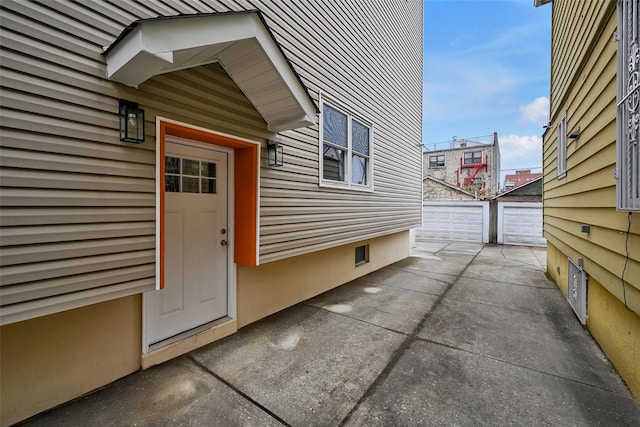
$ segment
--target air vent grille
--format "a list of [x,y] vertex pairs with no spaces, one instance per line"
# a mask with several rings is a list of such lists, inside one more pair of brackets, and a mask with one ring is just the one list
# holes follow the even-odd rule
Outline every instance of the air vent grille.
[[569,259],[568,264],[568,301],[580,321],[584,325],[586,325],[587,317],[587,281],[586,272],[583,270]]

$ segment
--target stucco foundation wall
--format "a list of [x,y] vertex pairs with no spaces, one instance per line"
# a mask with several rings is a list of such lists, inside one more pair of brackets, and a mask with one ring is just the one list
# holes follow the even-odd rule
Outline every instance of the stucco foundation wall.
[[590,279],[588,293],[588,316],[587,325],[591,333],[623,378],[636,400],[640,403],[640,316],[625,308],[623,304],[595,280]]
[[0,425],[7,426],[81,395],[138,370],[140,366],[141,340],[141,297],[136,295],[3,326],[0,329]]
[[[593,277],[589,277],[588,285],[587,326],[590,332],[626,383],[635,399],[640,403],[640,316],[629,310],[622,303],[597,281]],[[566,297],[568,288],[567,283],[567,269],[568,257],[551,243],[547,243],[547,271]]]
[[[84,394],[140,369],[142,317],[140,294],[3,326],[0,329],[0,426],[7,426]],[[390,235],[252,267],[238,266],[237,277],[237,289],[238,327],[244,326],[290,306],[409,256],[411,231]],[[355,246],[369,244],[369,262],[355,267]]]
[[[288,307],[315,296],[409,256],[410,244],[410,230],[390,235],[303,255],[254,267],[238,266],[237,275],[237,287],[238,327],[244,326]],[[355,267],[355,246],[369,244],[369,263]]]
[[547,242],[547,271],[549,275],[560,289],[566,298],[568,291],[568,257],[560,251],[551,243]]

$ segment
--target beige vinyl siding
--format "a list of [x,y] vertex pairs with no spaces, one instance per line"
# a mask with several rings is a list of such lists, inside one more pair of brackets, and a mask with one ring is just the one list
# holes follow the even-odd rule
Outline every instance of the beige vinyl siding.
[[[571,86],[552,85],[551,99],[558,112],[567,111],[569,134],[579,126],[582,134],[578,140],[568,141],[567,177],[556,179],[557,115],[544,139],[544,222],[545,238],[575,261],[580,257],[585,259],[584,270],[622,301],[624,297],[621,278],[626,258],[628,218],[626,212],[616,212],[616,181],[614,177],[616,162],[616,62],[617,44],[613,37],[616,27],[616,15],[608,12],[606,21],[601,9],[590,10],[598,15],[599,20],[591,24],[602,29],[601,34],[592,44],[590,53]],[[640,223],[634,215],[628,241],[629,255],[625,275],[627,305],[640,315],[640,252]],[[554,1],[554,34],[567,31],[566,27],[576,25],[576,14],[585,14],[580,10],[573,10],[575,2]],[[568,68],[569,59],[552,53],[552,68],[557,74]],[[589,235],[580,231],[581,224],[589,224],[591,228]],[[583,20],[592,22],[593,16],[586,15]]]
[[2,104],[0,163],[0,218],[2,246],[0,252],[2,324],[154,289],[155,251],[155,165],[154,153],[144,147],[127,147],[118,143],[117,94],[101,77],[104,69],[100,46],[111,35],[51,12],[46,6],[24,2],[3,2],[2,21]]
[[[124,28],[136,19],[183,13],[260,9],[284,52],[316,101],[323,93],[374,125],[373,173],[374,189],[371,193],[319,187],[319,156],[318,125],[284,132],[279,137],[285,149],[285,167],[267,168],[264,143],[260,187],[260,263],[267,262],[409,229],[421,222],[422,2],[269,2],[248,1],[80,2],[39,2],[3,0],[1,66],[2,89],[1,228],[0,269],[3,323],[152,289],[155,282],[155,121],[156,115],[260,142],[274,137],[261,117],[220,65],[212,64],[154,77],[136,89],[108,81],[102,49],[112,43]],[[117,108],[119,97],[139,103],[146,116],[146,142],[140,145],[119,143]]]
[[[318,188],[318,135],[316,126],[310,135],[313,170],[303,178],[310,186],[288,181],[293,177],[287,175],[288,147],[285,143],[285,168],[281,171],[265,170],[261,184],[261,263],[306,252],[311,248],[315,250],[407,229],[420,224],[420,151],[418,147],[421,140],[421,4],[417,2],[366,3],[366,8],[357,2],[242,2],[246,6],[259,8],[265,12],[267,21],[288,57],[316,98],[318,91],[336,101],[350,112],[373,124],[374,146],[373,163],[374,193]],[[355,38],[343,34],[345,22],[350,22]],[[291,136],[300,132],[291,131],[284,134]],[[279,176],[271,180],[271,172]]]

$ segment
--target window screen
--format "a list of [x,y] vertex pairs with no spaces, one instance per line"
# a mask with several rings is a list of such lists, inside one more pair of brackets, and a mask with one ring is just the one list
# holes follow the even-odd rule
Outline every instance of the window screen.
[[324,102],[322,106],[322,174],[321,181],[328,182],[343,183],[347,186],[355,185],[362,186],[370,186],[372,170],[371,165],[371,156],[372,146],[371,127],[347,113]]

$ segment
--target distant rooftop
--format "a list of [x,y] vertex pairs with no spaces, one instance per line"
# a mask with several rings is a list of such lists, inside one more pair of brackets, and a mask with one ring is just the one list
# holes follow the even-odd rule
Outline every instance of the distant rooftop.
[[489,145],[493,145],[495,134],[466,138],[457,138],[455,135],[451,140],[425,144],[426,151],[435,151],[451,149]]

